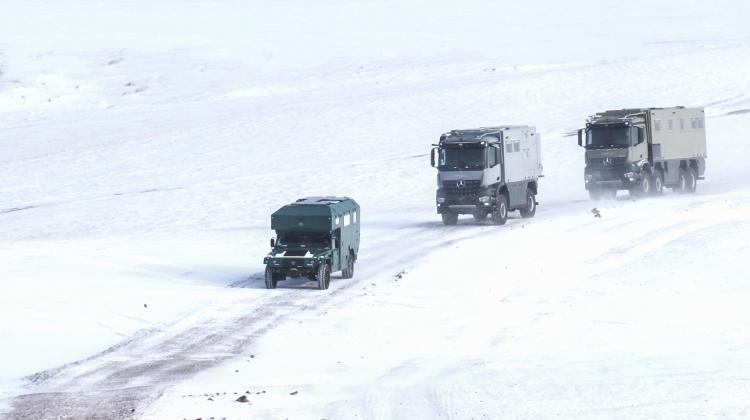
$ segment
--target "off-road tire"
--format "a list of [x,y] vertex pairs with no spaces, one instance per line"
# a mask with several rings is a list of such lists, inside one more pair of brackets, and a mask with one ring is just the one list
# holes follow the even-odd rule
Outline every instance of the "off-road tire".
[[330,266],[327,263],[321,264],[316,275],[316,278],[318,289],[323,290],[328,289],[330,282]]
[[443,212],[445,213],[441,213],[442,220],[445,226],[452,226],[457,224],[458,218],[458,214],[451,212]]
[[473,217],[476,222],[482,222],[486,220],[487,218],[488,213],[484,211],[481,211],[473,213]]
[[686,184],[685,193],[695,193],[697,186],[697,175],[695,171],[692,167],[685,168],[686,178]]
[[651,195],[657,196],[662,194],[664,186],[662,173],[658,170],[655,170],[652,176],[652,186]]
[[531,189],[527,189],[526,196],[526,206],[520,209],[519,208],[520,215],[524,218],[529,218],[534,217],[536,210],[536,204],[535,197]]
[[685,168],[681,168],[679,171],[678,178],[678,183],[677,185],[673,187],[673,191],[680,193],[684,193],[687,191],[688,183],[688,176]]
[[491,220],[493,224],[498,225],[502,225],[506,223],[508,215],[508,199],[506,195],[500,194],[497,199],[497,203],[491,214]]
[[341,272],[342,274],[342,278],[347,279],[349,279],[353,277],[354,273],[354,266],[355,258],[353,252],[348,255],[347,261],[347,265],[343,268]]
[[278,281],[277,277],[273,272],[271,268],[267,266],[265,270],[265,284],[267,289],[275,289],[277,286],[277,281]]
[[651,194],[653,188],[652,181],[652,177],[650,173],[647,172],[642,174],[639,184],[630,189],[631,196],[636,197],[641,197],[646,196]]

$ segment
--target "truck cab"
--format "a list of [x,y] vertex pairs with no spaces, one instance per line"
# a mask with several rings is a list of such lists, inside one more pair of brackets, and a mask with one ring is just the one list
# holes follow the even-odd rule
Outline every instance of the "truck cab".
[[505,224],[509,211],[520,210],[522,217],[533,217],[536,210],[537,179],[541,176],[540,137],[531,126],[505,126],[453,131],[442,134],[438,144],[434,144],[431,155],[431,165],[438,170],[436,198],[437,211],[446,225],[456,225],[459,214],[471,214],[476,221],[484,221],[489,214],[494,224]]
[[341,271],[342,278],[352,278],[354,273],[354,265],[357,259],[360,237],[360,207],[353,199],[346,197],[307,197],[298,200],[281,208],[272,214],[271,225],[277,236],[270,241],[271,251],[264,259],[266,288],[273,289],[277,287],[278,282],[291,278],[306,278],[316,282],[319,289],[328,289],[332,272]]

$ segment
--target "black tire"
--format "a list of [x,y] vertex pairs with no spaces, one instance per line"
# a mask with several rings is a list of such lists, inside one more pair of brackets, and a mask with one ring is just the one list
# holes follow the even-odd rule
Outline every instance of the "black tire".
[[598,201],[602,199],[603,197],[602,190],[593,188],[588,190],[588,193],[591,200]]
[[688,167],[685,171],[686,175],[686,185],[685,192],[690,193],[695,193],[697,186],[697,175],[695,171],[692,167]]
[[520,214],[523,218],[529,218],[534,217],[536,210],[536,204],[535,197],[531,189],[527,189],[526,196],[526,206],[520,209],[519,208]]
[[678,184],[674,187],[673,188],[674,191],[680,193],[684,193],[687,191],[688,183],[688,177],[687,173],[686,168],[682,168],[679,170],[678,179]]
[[451,212],[443,212],[445,213],[441,213],[442,220],[445,226],[452,226],[457,224],[458,218],[458,214]]
[[474,220],[478,222],[482,222],[486,220],[487,218],[488,213],[482,210],[475,212],[473,215]]
[[318,289],[323,290],[328,289],[330,282],[330,269],[329,265],[324,263],[320,265],[317,273],[316,278]]
[[273,272],[271,268],[267,266],[265,270],[265,284],[267,289],[275,289],[277,286],[277,277]]
[[655,196],[663,194],[664,183],[663,182],[663,176],[660,170],[655,170],[652,176],[652,187],[651,194]]
[[648,172],[644,172],[641,177],[639,184],[630,189],[631,196],[636,197],[640,197],[650,195],[652,191],[652,175]]
[[354,266],[355,258],[353,253],[349,253],[347,260],[347,264],[342,270],[342,278],[347,279],[349,279],[353,277],[354,273]]
[[497,199],[497,203],[491,214],[491,219],[493,224],[498,225],[503,225],[506,223],[508,215],[508,200],[506,195],[500,194]]

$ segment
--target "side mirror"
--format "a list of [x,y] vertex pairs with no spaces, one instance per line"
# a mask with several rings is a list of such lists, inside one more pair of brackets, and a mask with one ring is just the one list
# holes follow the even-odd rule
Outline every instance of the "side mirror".
[[434,167],[435,167],[435,155],[436,149],[434,148],[432,149],[431,150],[431,166]]
[[270,240],[270,247],[273,248],[275,247],[275,240],[276,239],[272,238]]
[[579,146],[583,146],[583,129],[579,129],[578,132],[578,144]]

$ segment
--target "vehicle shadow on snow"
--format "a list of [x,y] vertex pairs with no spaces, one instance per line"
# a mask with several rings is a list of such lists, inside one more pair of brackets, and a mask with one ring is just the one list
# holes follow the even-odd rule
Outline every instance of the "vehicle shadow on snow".
[[[228,284],[228,287],[233,288],[258,289],[266,289],[265,282],[265,276],[262,272],[260,273],[252,274],[241,279]],[[304,278],[288,278],[285,280],[280,281],[276,284],[278,289],[317,289],[317,282]],[[341,275],[331,274],[331,282],[345,279]]]

